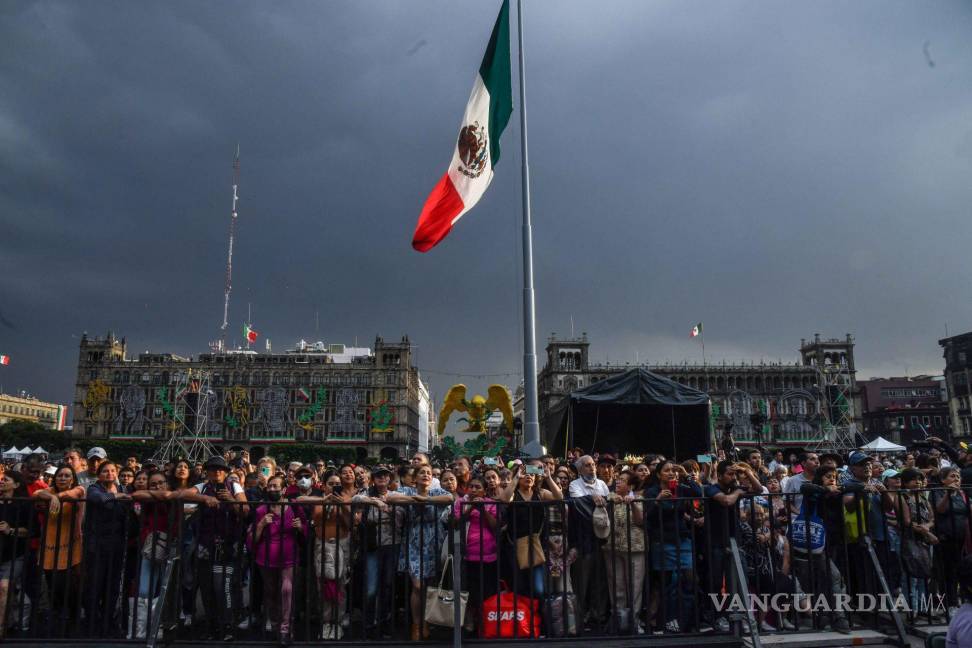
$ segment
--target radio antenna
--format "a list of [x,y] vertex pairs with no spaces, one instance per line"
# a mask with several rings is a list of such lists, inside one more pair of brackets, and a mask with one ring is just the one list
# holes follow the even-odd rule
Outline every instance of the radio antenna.
[[232,266],[235,226],[238,214],[237,209],[240,166],[240,151],[238,142],[233,165],[232,208],[229,235],[224,297],[224,308],[223,321],[221,327],[221,351],[225,346],[226,330],[228,326],[228,311],[232,286]]

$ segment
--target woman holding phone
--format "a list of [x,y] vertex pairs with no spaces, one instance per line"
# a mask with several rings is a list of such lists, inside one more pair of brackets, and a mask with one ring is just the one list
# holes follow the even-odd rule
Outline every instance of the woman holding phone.
[[703,494],[700,486],[683,467],[670,460],[666,460],[659,463],[651,478],[651,485],[644,491],[645,509],[645,523],[649,532],[651,565],[653,572],[661,573],[664,586],[664,602],[665,628],[667,632],[678,633],[693,617],[694,594],[691,587],[694,581],[693,568],[692,528],[685,521],[691,518],[694,498],[701,498]]
[[251,528],[249,540],[252,554],[262,577],[263,587],[263,608],[267,611],[272,628],[278,630],[281,645],[289,645],[291,641],[290,625],[294,580],[294,570],[299,553],[299,543],[306,530],[302,507],[280,505],[285,483],[283,476],[272,476],[267,483],[266,495],[268,503],[258,506],[255,512],[255,522]]

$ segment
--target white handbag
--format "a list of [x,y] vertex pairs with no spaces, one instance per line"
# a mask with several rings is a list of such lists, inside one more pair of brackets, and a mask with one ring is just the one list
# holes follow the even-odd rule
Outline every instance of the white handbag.
[[[455,603],[455,593],[453,589],[442,589],[446,572],[451,566],[453,558],[450,554],[443,565],[438,588],[427,588],[426,595],[424,618],[426,623],[447,627],[454,627],[455,619],[454,607]],[[459,591],[459,618],[460,626],[464,621],[465,613],[469,593]]]

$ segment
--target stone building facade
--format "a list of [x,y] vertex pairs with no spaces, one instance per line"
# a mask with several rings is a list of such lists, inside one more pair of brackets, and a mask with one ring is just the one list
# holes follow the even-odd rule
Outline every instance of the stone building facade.
[[[860,429],[860,402],[854,362],[854,339],[849,335],[841,339],[822,339],[819,334],[808,340],[801,340],[799,363],[781,363],[643,364],[645,369],[709,394],[712,406],[714,432],[722,429],[731,422],[734,438],[740,445],[813,446],[830,444],[833,434],[827,423],[843,415]],[[549,338],[546,350],[546,363],[538,375],[540,421],[543,428],[546,414],[568,393],[632,368],[631,364],[597,364],[590,361],[588,338],[585,334],[575,339]],[[768,421],[760,430],[754,429],[750,416],[762,410]],[[842,412],[833,411],[835,402],[841,402]],[[845,400],[836,396],[838,391],[848,396]]]
[[260,353],[244,350],[202,354],[192,359],[166,353],[144,353],[129,359],[125,340],[110,333],[105,338],[81,337],[74,407],[74,436],[88,438],[164,439],[175,428],[188,435],[194,431],[221,446],[265,450],[269,445],[285,443],[319,443],[324,447],[356,447],[360,456],[405,456],[428,443],[429,393],[412,362],[412,346],[407,336],[393,343],[377,337],[373,349],[299,342],[295,349],[280,353]]
[[947,397],[943,379],[930,376],[875,378],[859,381],[862,394],[862,416],[865,433],[868,438],[883,437],[895,443],[907,445],[931,435],[948,440],[952,436]]
[[951,418],[951,427],[953,436],[967,438],[972,436],[972,393],[970,393],[970,380],[972,380],[972,332],[938,340],[945,359],[945,378],[947,393],[949,414]]
[[66,405],[45,402],[28,395],[17,396],[4,394],[0,394],[0,425],[13,421],[21,421],[37,423],[52,430],[61,431],[65,428],[67,409]]

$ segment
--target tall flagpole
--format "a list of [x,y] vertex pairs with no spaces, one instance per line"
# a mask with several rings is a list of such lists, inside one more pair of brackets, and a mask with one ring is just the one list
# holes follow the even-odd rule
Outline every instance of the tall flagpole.
[[517,0],[517,7],[519,90],[520,106],[522,204],[523,288],[524,344],[524,387],[525,403],[523,427],[523,446],[521,450],[529,456],[537,457],[546,453],[540,441],[540,433],[538,417],[537,373],[535,330],[535,306],[533,272],[531,211],[528,154],[523,27],[522,12],[522,0]]

